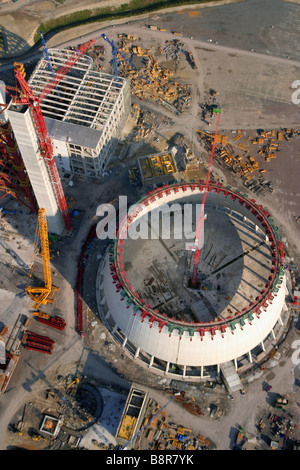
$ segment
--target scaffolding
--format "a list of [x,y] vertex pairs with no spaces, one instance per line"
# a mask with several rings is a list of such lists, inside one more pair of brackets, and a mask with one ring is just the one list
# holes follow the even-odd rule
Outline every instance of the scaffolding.
[[9,195],[13,197],[19,202],[29,208],[33,213],[37,213],[38,209],[36,199],[25,168],[23,160],[16,141],[9,121],[0,123],[0,191],[4,193],[0,195],[0,199],[6,195]]

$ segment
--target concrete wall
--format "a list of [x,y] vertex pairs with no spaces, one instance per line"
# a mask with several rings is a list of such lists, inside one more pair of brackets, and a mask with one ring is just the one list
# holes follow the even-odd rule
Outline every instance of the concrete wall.
[[191,338],[186,330],[181,336],[176,327],[171,334],[167,327],[163,327],[161,331],[157,322],[150,323],[148,317],[142,321],[140,314],[136,314],[132,305],[127,308],[127,304],[122,299],[121,293],[116,293],[116,287],[111,276],[109,260],[107,255],[103,271],[101,298],[106,304],[112,318],[116,325],[133,344],[150,355],[167,362],[194,367],[216,365],[235,359],[247,353],[257,346],[267,337],[278,321],[284,305],[286,293],[286,277],[284,280],[275,299],[261,314],[259,318],[255,316],[252,322],[245,320],[245,324],[242,329],[238,324],[233,334],[228,326],[223,336],[219,330],[212,341],[209,331],[202,339],[197,331]]
[[[247,354],[265,340],[280,319],[281,313],[285,306],[286,286],[286,276],[283,276],[283,280],[273,301],[268,301],[259,316],[254,315],[252,320],[244,317],[245,325],[237,324],[233,332],[227,324],[224,333],[217,329],[214,338],[208,330],[202,338],[196,330],[192,336],[186,329],[182,334],[175,324],[171,332],[167,325],[160,328],[158,321],[151,322],[148,317],[143,317],[134,308],[134,304],[128,304],[124,298],[122,290],[116,291],[116,285],[112,275],[109,256],[108,254],[103,266],[100,290],[101,304],[106,306],[107,318],[114,326],[114,330],[120,329],[127,341],[132,343],[137,349],[145,351],[150,357],[177,364],[181,366],[198,367],[219,365]],[[184,191],[180,190],[176,193],[165,194],[161,199],[157,198],[152,202],[152,198],[148,198],[148,206],[141,204],[129,211],[137,219],[157,206],[169,202],[202,202],[203,191],[196,188],[193,190],[189,188]],[[208,196],[208,203],[230,210],[235,211],[253,224],[252,230],[256,232],[256,226],[261,225],[256,217],[236,200],[211,192]],[[123,233],[121,223],[119,237]],[[261,235],[263,240],[266,237],[262,230]],[[171,319],[168,323],[172,323]]]

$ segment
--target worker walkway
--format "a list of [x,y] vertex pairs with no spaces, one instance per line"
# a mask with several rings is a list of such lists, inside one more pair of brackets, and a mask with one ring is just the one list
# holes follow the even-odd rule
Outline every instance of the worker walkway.
[[232,361],[229,361],[222,364],[221,364],[220,368],[223,375],[224,382],[225,382],[228,388],[228,391],[233,393],[235,392],[243,389],[243,387],[238,374]]

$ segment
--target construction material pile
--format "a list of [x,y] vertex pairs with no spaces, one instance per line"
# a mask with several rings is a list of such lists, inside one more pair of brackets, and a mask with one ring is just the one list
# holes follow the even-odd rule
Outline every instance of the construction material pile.
[[137,129],[136,134],[134,138],[135,141],[139,141],[153,134],[154,128],[154,123],[148,123],[146,119],[145,118],[145,111],[141,109],[139,112],[139,115],[137,121],[136,127]]
[[[131,59],[125,60],[122,56],[118,55],[118,69],[122,75],[129,79],[131,83],[131,93],[141,99],[150,99],[160,103],[176,114],[180,114],[190,102],[191,98],[191,94],[187,85],[181,84],[174,79],[174,70],[160,66],[158,61],[151,52],[151,49],[143,49],[138,45],[132,45],[127,42],[137,39],[133,36],[123,34],[121,39],[117,43],[120,51],[131,54]],[[138,71],[136,65],[132,66],[132,61],[136,61],[138,57],[142,57],[141,66],[143,65],[143,69]]]
[[168,421],[166,413],[162,410],[160,410],[160,405],[153,400],[150,400],[147,416],[146,416],[142,425],[145,429],[137,444],[136,449],[143,448],[154,450],[198,450],[211,448],[211,442],[201,434],[195,434],[190,428]]
[[[284,129],[277,131],[273,129],[268,131],[258,130],[258,136],[252,137],[251,136],[245,137],[245,132],[239,129],[230,143],[227,135],[217,135],[216,142],[216,157],[220,159],[225,166],[232,171],[243,178],[246,182],[250,180],[250,174],[256,171],[260,174],[265,172],[266,168],[261,168],[260,156],[264,157],[264,162],[268,163],[273,159],[277,157],[280,150],[280,145],[284,138],[288,143],[293,136],[300,134],[300,130]],[[199,136],[204,142],[206,149],[210,150],[212,146],[215,134],[198,130]]]
[[24,345],[25,349],[30,350],[37,351],[42,353],[51,355],[55,341],[48,337],[35,333],[32,331],[28,331],[23,335],[22,342]]
[[43,323],[44,324],[60,330],[62,330],[65,328],[66,324],[65,320],[58,316],[54,316],[52,317],[48,314],[44,313],[40,311],[35,311],[34,310],[33,315],[39,323]]
[[38,322],[54,328],[60,330],[64,330],[66,323],[62,318],[55,316],[57,317],[51,317],[47,318],[37,317],[36,318]]

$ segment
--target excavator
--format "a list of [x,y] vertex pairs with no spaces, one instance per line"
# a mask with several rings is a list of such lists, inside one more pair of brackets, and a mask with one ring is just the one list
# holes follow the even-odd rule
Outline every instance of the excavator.
[[80,381],[78,377],[74,377],[76,378],[68,385],[67,384],[66,391],[68,393],[70,393],[70,390],[73,385],[77,385]]
[[34,303],[32,308],[36,311],[40,305],[45,305],[48,303],[53,303],[54,301],[53,297],[58,288],[52,285],[51,267],[47,224],[45,209],[40,208],[38,212],[38,222],[35,235],[34,246],[34,255],[29,274],[30,278],[32,277],[34,265],[35,257],[39,250],[38,246],[40,241],[40,249],[43,263],[44,281],[44,286],[38,287],[29,286],[24,289]]

